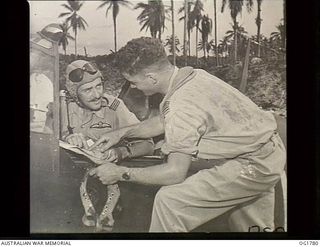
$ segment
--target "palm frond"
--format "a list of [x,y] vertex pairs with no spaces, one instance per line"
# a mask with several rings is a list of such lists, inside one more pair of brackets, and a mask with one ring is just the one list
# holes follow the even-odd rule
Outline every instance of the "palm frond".
[[150,6],[147,4],[143,3],[139,2],[141,3],[137,3],[135,7],[134,8],[134,9],[143,8],[147,8]]
[[79,21],[78,22],[81,27],[81,29],[85,30],[86,29],[85,25],[88,26],[90,26],[88,24],[83,17],[79,16],[78,15],[79,20],[78,18]]
[[76,39],[74,37],[69,34],[67,34],[67,38],[74,41]]
[[[144,30],[146,27],[146,32],[148,30],[150,25],[149,26],[149,21],[146,21],[141,28],[140,31]],[[141,22],[140,24],[142,24]]]
[[223,0],[222,3],[221,9],[221,13],[223,13],[227,2],[227,0]]
[[70,11],[72,12],[75,10],[73,8],[66,4],[62,4],[61,6],[66,8]]
[[97,8],[98,9],[99,9],[103,7],[109,3],[109,1],[102,1],[104,2],[100,4]]
[[111,3],[107,9],[106,10],[105,15],[107,18],[109,10],[113,7],[112,6]]
[[73,22],[74,17],[73,13],[72,15],[67,18],[66,17],[66,22],[70,22],[71,23],[71,27],[72,25],[74,21]]
[[84,2],[80,2],[79,5],[78,9],[79,11],[82,6],[83,6]]
[[124,0],[120,0],[122,1],[118,1],[118,4],[126,7],[131,7],[133,5],[130,1]]
[[250,12],[252,11],[253,4],[253,0],[246,0],[246,3],[247,11]]
[[60,18],[71,14],[73,13],[67,12],[63,13],[62,13],[57,17]]

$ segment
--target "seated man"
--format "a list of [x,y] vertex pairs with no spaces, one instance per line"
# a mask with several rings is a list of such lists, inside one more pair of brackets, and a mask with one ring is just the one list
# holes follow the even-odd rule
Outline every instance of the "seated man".
[[[112,96],[103,93],[103,80],[101,72],[93,65],[87,61],[83,60],[76,60],[67,66],[66,73],[66,87],[73,101],[66,105],[66,115],[62,119],[62,140],[82,148],[88,149],[91,143],[97,140],[104,133],[124,127],[139,123],[139,121],[134,114],[129,111],[121,100]],[[148,139],[146,140],[124,141],[123,143],[104,152],[103,159],[110,162],[120,163],[122,159],[152,154],[153,150],[153,143]],[[100,216],[95,224],[93,218],[95,213],[85,189],[86,181],[86,176],[81,187],[81,198],[83,202],[86,213],[83,219],[83,223],[90,226],[94,224],[100,226],[104,224],[102,221],[105,215]],[[103,209],[101,214],[106,214],[105,209],[109,214],[109,226],[113,224],[110,213],[117,203],[110,199],[118,196],[114,194],[119,193],[118,187],[109,186],[107,203]]]
[[[155,197],[149,232],[187,232],[229,211],[229,230],[247,232],[253,225],[274,230],[274,188],[284,170],[286,159],[285,148],[276,130],[277,124],[272,114],[262,110],[247,97],[237,90],[218,78],[201,69],[194,69],[190,67],[178,68],[170,64],[160,40],[151,38],[139,38],[131,41],[117,52],[118,62],[123,74],[132,86],[143,91],[145,95],[160,93],[165,95],[160,105],[160,115],[137,124],[104,134],[91,148],[104,144],[101,149],[107,149],[124,138],[149,138],[164,133],[165,141],[161,148],[167,159],[163,164],[144,168],[130,168],[107,163],[91,170],[90,175],[97,175],[104,184],[112,184],[118,181],[124,181],[154,185],[163,185]],[[195,158],[203,161],[198,164],[203,168],[194,175],[187,177],[188,171]],[[216,160],[222,160],[218,165]]]

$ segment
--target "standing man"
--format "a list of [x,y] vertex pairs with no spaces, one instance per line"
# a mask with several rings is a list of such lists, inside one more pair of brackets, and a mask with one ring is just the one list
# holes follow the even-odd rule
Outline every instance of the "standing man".
[[[187,67],[179,69],[170,63],[159,40],[151,38],[139,38],[131,41],[119,51],[119,65],[124,76],[131,82],[131,86],[140,89],[147,95],[158,93],[165,95],[160,105],[160,115],[135,125],[103,135],[91,148],[103,144],[102,149],[107,149],[124,138],[147,138],[165,133],[165,142],[162,147],[162,152],[168,156],[164,164],[143,168],[133,168],[121,167],[108,163],[92,170],[91,175],[98,176],[104,184],[111,184],[120,181],[163,185],[155,197],[151,222],[150,232],[187,232],[230,210],[229,224],[232,231],[248,231],[250,227],[257,225],[262,228],[268,227],[274,230],[274,188],[284,170],[286,159],[284,145],[276,132],[277,126],[273,115],[260,109],[250,99],[228,84],[203,70]],[[198,159],[206,168],[187,178],[187,173],[194,159]],[[216,160],[224,161],[221,165],[216,165]]]

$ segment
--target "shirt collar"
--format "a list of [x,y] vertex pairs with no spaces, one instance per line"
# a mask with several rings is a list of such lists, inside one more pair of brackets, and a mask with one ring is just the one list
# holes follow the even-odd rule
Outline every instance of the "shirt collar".
[[168,92],[170,91],[173,85],[173,83],[179,71],[179,68],[175,66],[174,69],[173,73],[170,78],[169,83]]
[[196,73],[195,72],[193,68],[189,66],[178,69],[176,66],[174,72],[170,79],[170,81],[167,93],[165,96],[165,99],[167,99],[178,89],[194,77]]

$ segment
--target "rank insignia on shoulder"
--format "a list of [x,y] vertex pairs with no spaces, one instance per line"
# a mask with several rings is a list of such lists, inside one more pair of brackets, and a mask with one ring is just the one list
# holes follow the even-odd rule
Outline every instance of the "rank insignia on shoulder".
[[111,104],[110,104],[109,108],[115,111],[120,104],[120,100],[116,98],[115,98]]
[[94,124],[89,127],[92,128],[99,129],[106,128],[111,128],[111,125],[108,123],[100,121],[100,122]]
[[162,115],[165,116],[169,111],[169,106],[170,102],[169,101],[165,101],[162,108]]

